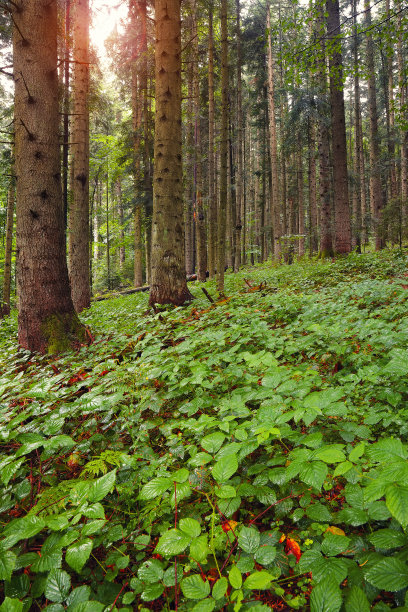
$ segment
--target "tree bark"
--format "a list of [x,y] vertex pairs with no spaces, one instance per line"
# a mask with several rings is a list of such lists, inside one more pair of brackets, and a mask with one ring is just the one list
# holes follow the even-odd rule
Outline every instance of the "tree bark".
[[236,115],[236,136],[237,148],[236,152],[237,164],[237,168],[235,184],[236,190],[236,209],[235,232],[235,248],[234,271],[238,272],[241,265],[242,255],[242,220],[244,215],[243,206],[243,124],[242,101],[242,59],[241,38],[240,15],[240,0],[235,0],[236,8],[236,27],[237,61],[237,87],[236,98],[237,102]]
[[155,29],[156,37],[155,60],[156,91],[154,168],[151,278],[149,304],[170,304],[180,305],[193,298],[187,288],[184,255],[183,206],[182,195],[182,158],[181,135],[181,33],[180,0],[156,0],[155,9]]
[[4,273],[3,286],[2,305],[0,309],[0,316],[10,315],[11,282],[12,245],[13,237],[14,214],[15,190],[14,181],[11,181],[9,187],[7,197],[7,208],[6,231],[6,236],[4,262]]
[[215,276],[216,257],[217,211],[217,201],[215,185],[215,167],[214,144],[215,109],[214,92],[214,51],[213,28],[213,4],[211,1],[208,11],[209,26],[208,33],[208,194],[209,198],[208,211],[208,267],[210,280]]
[[271,35],[270,31],[271,27],[270,10],[270,6],[268,2],[267,9],[267,21],[266,25],[268,33],[267,37],[268,93],[269,134],[270,157],[271,173],[271,204],[273,224],[274,256],[278,262],[280,258],[280,247],[281,227],[279,197],[279,183],[278,164],[277,141],[274,90],[274,63],[272,51]]
[[228,184],[227,180],[228,170],[228,80],[229,69],[228,64],[228,4],[227,0],[221,0],[221,123],[220,146],[220,193],[217,230],[217,263],[216,267],[217,271],[216,286],[217,290],[220,295],[224,295],[224,272],[226,253],[226,218],[228,194]]
[[339,38],[340,32],[339,0],[327,0],[326,4],[327,18],[327,29],[330,81],[330,96],[332,139],[333,176],[334,198],[334,218],[335,222],[334,237],[335,251],[340,254],[351,252],[351,226],[348,187],[347,162],[347,154],[343,84],[343,67],[341,50],[339,50],[340,42]]
[[369,2],[365,0],[364,6],[366,15],[365,26],[367,30],[366,37],[367,43],[366,56],[368,79],[368,92],[370,147],[370,206],[375,235],[375,246],[377,251],[385,246],[384,231],[382,224],[382,213],[384,205],[381,178],[380,153],[380,138],[378,128],[377,101],[376,94],[376,85],[374,59],[374,50],[373,41],[370,29],[371,25],[371,11]]
[[61,183],[57,57],[57,0],[32,0],[13,9],[14,30],[13,35],[15,98],[15,146],[17,186],[17,274],[19,307],[18,336],[20,345],[28,350],[55,353],[68,349],[74,343],[86,340],[86,330],[76,315],[71,297],[65,251],[63,205]]

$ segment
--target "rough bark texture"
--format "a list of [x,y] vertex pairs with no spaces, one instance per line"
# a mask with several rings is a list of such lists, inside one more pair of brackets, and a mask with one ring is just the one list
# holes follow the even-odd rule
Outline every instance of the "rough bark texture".
[[215,186],[215,166],[214,143],[215,108],[214,97],[214,52],[213,29],[213,4],[211,3],[208,13],[209,17],[208,42],[208,195],[209,199],[208,208],[208,262],[209,278],[213,278],[215,274],[216,258],[217,206],[217,200]]
[[17,193],[17,271],[19,306],[18,336],[20,345],[28,350],[55,353],[66,349],[72,342],[85,341],[86,331],[75,313],[71,297],[65,251],[63,209],[60,166],[58,86],[57,73],[57,0],[32,0],[22,4],[20,9],[12,11],[15,25],[13,36],[15,96],[15,125]]
[[73,35],[74,39],[73,52],[74,67],[73,84],[73,99],[72,146],[71,150],[73,171],[72,202],[70,207],[68,224],[69,234],[69,270],[73,302],[77,313],[90,305],[89,250],[89,101],[89,0],[76,0],[73,7]]
[[[382,213],[384,205],[381,178],[380,155],[380,144],[378,126],[375,71],[373,39],[370,30],[367,33],[367,43],[366,58],[368,78],[368,92],[370,148],[370,206],[375,235],[375,242],[376,250],[382,249],[385,244],[381,222]],[[371,11],[369,2],[365,1],[366,20],[365,22],[366,28],[369,30],[371,26]]]
[[237,50],[237,89],[236,93],[237,99],[236,120],[236,134],[237,148],[236,153],[237,169],[235,185],[236,187],[236,207],[235,238],[236,242],[235,247],[234,272],[237,272],[241,266],[242,252],[242,220],[244,216],[243,203],[243,124],[242,101],[242,61],[241,38],[240,15],[240,0],[236,0],[236,28]]
[[364,168],[361,167],[362,151],[362,137],[361,114],[359,75],[358,41],[357,22],[357,0],[353,0],[353,7],[352,11],[354,15],[353,21],[354,33],[353,49],[354,69],[354,173],[355,177],[353,199],[354,242],[352,246],[356,246],[358,250],[361,250],[362,224],[363,211],[365,211],[365,193],[363,175]]
[[3,292],[2,297],[2,304],[0,310],[0,316],[9,315],[10,311],[11,283],[11,271],[12,249],[13,232],[14,210],[15,196],[14,198],[15,190],[14,181],[11,181],[8,191],[7,200],[6,238],[5,243],[4,266]]
[[328,47],[330,78],[330,99],[332,134],[333,180],[334,194],[334,214],[335,222],[334,235],[335,251],[340,254],[351,252],[351,223],[348,190],[347,157],[343,84],[342,63],[342,55],[338,48],[340,44],[338,37],[340,33],[339,0],[327,0],[326,5],[327,15],[327,36],[330,43]]
[[184,254],[182,183],[181,130],[181,65],[180,22],[180,0],[156,0],[155,8],[156,38],[155,65],[156,86],[155,143],[154,160],[152,245],[151,278],[149,304],[162,304],[169,303],[180,305],[193,298],[187,289]]
[[279,184],[278,165],[277,142],[274,91],[274,64],[270,31],[270,6],[268,3],[267,10],[267,19],[268,41],[267,50],[268,56],[268,98],[269,130],[270,159],[271,171],[271,202],[273,225],[274,249],[274,258],[280,260],[280,247],[281,227],[279,197]]
[[309,228],[310,244],[309,246],[311,254],[317,252],[318,248],[318,222],[317,199],[316,170],[315,145],[315,127],[310,120],[308,128],[309,135],[308,142],[308,173],[309,195]]
[[228,7],[227,0],[222,0],[221,3],[221,124],[220,147],[220,195],[218,215],[217,234],[217,269],[216,288],[221,296],[224,292],[224,273],[226,249],[226,218],[228,194],[227,176],[228,172],[228,29],[227,25],[228,11]]

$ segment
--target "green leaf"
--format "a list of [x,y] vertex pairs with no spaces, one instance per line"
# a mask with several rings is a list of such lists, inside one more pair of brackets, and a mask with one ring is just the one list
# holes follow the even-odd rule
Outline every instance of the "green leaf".
[[215,609],[216,601],[212,598],[208,598],[201,601],[194,605],[193,609],[192,607],[192,612],[211,612]]
[[365,575],[366,579],[375,587],[389,591],[398,591],[407,587],[408,585],[408,566],[397,558],[393,557],[388,557],[382,559],[370,568],[368,570]]
[[98,532],[102,529],[106,522],[105,520],[97,519],[87,523],[87,524],[83,527],[81,536],[86,536],[91,535]]
[[164,590],[164,585],[160,583],[152,583],[146,585],[141,595],[141,599],[145,601],[152,601],[159,598],[162,594]]
[[321,549],[323,553],[328,556],[335,556],[346,552],[349,546],[350,542],[350,538],[340,535],[334,534],[329,532],[325,536],[322,545]]
[[309,485],[317,489],[321,489],[324,481],[328,473],[328,469],[326,464],[320,461],[315,461],[311,462],[305,462],[302,466],[299,472],[299,477],[304,483]]
[[68,573],[62,570],[58,569],[53,569],[49,574],[47,578],[44,591],[46,598],[53,602],[60,603],[64,601],[67,597],[70,590],[71,584],[71,579]]
[[91,591],[90,587],[86,585],[80,586],[71,591],[66,601],[68,608],[69,612],[79,604],[82,603],[87,602],[89,599]]
[[[340,610],[342,603],[342,598],[340,589],[337,584],[333,579],[329,578],[323,582],[317,585],[312,591],[310,599],[310,608],[311,612],[337,612]],[[356,608],[355,612],[357,612]]]
[[175,472],[171,475],[171,480],[174,482],[178,483],[182,483],[186,481],[188,479],[189,475],[189,471],[185,468],[181,468]]
[[0,475],[1,480],[4,485],[7,486],[10,480],[18,470],[20,468],[24,461],[24,459],[20,459],[20,460],[12,462],[5,466],[6,467],[1,468]]
[[348,525],[357,526],[364,524],[368,521],[368,516],[366,511],[355,508],[345,508],[340,511],[336,514],[337,522],[344,523]]
[[326,506],[320,503],[314,503],[306,508],[306,515],[311,519],[315,521],[322,522],[331,522],[332,518],[331,514]]
[[276,578],[269,573],[263,570],[252,573],[244,582],[244,587],[253,590],[263,590],[269,588],[272,581]]
[[358,444],[357,444],[350,453],[349,456],[349,460],[352,462],[356,462],[364,453],[365,448],[365,444],[366,443],[362,442]]
[[408,526],[408,487],[394,484],[388,487],[386,491],[386,504],[393,517],[405,528]]
[[4,589],[4,593],[7,597],[21,599],[26,596],[30,588],[30,580],[26,574],[22,574],[18,575],[14,575],[9,582],[5,582]]
[[139,568],[137,574],[140,580],[144,582],[151,583],[159,582],[163,577],[163,566],[158,559],[149,559],[143,563]]
[[364,592],[358,586],[354,585],[351,588],[346,600],[345,605],[345,612],[370,612],[370,605],[368,600]]
[[24,604],[20,600],[13,598],[6,597],[0,607],[0,612],[22,612],[23,610],[23,606]]
[[5,551],[0,548],[0,580],[9,581],[11,577],[11,575],[16,563],[16,555],[11,551]]
[[187,599],[203,599],[207,597],[210,593],[210,586],[208,581],[204,582],[200,575],[196,574],[188,576],[181,581],[181,588],[184,595]]
[[273,562],[276,556],[276,547],[269,545],[261,545],[255,553],[254,558],[256,561],[258,563],[265,566]]
[[116,468],[114,470],[99,478],[93,481],[89,487],[88,498],[90,502],[98,502],[105,498],[108,493],[113,489],[116,479]]
[[376,549],[387,550],[405,545],[407,542],[407,536],[403,532],[397,531],[393,529],[383,529],[373,532],[368,538],[370,542],[374,545]]
[[240,546],[244,551],[252,554],[256,552],[259,547],[260,543],[260,533],[256,529],[252,527],[248,527],[244,526],[241,530],[238,538],[238,542]]
[[212,590],[212,595],[214,599],[221,599],[225,594],[227,590],[228,586],[228,582],[226,578],[222,577],[214,583]]
[[335,478],[342,475],[347,473],[353,466],[353,464],[349,461],[345,461],[343,462],[338,464],[335,469],[333,473],[333,478]]
[[208,554],[210,553],[210,548],[209,550],[207,535],[201,535],[201,536],[194,538],[190,545],[190,556],[196,561],[201,563],[205,563],[207,559]]
[[101,612],[105,609],[105,605],[95,601],[87,601],[85,602],[81,602],[76,605],[73,609],[68,611],[70,612]]
[[223,484],[225,485],[218,487],[215,489],[215,493],[219,498],[224,499],[232,498],[236,496],[236,489],[232,486]]
[[178,529],[173,528],[166,532],[161,536],[157,545],[154,552],[161,554],[165,556],[177,555],[184,551],[191,542],[191,538],[185,533]]
[[222,457],[219,461],[217,461],[212,470],[212,474],[215,480],[220,483],[223,483],[229,480],[233,474],[237,471],[238,467],[238,460],[236,454],[233,454]]
[[162,495],[167,489],[173,486],[173,482],[170,478],[164,477],[158,477],[154,478],[143,486],[139,495],[139,499],[144,500],[150,500]]
[[201,532],[201,528],[200,524],[196,519],[190,518],[185,518],[180,520],[179,525],[180,530],[186,534],[191,538],[195,538],[199,536]]
[[231,586],[235,589],[240,589],[242,585],[242,576],[240,571],[235,564],[230,568],[229,575],[229,579]]
[[91,553],[92,549],[93,543],[91,539],[87,538],[74,543],[70,546],[68,548],[65,555],[65,560],[67,564],[79,573],[82,569],[87,561]]
[[344,462],[346,458],[343,451],[342,452],[343,445],[334,444],[321,447],[314,451],[313,456],[312,455],[313,460],[317,459],[325,462],[326,463],[339,463]]
[[201,445],[208,453],[215,454],[219,450],[223,443],[225,439],[225,435],[220,432],[216,432],[206,436],[201,440]]
[[206,464],[212,460],[212,456],[210,454],[203,452],[198,452],[195,456],[189,459],[188,463],[192,465],[194,467],[198,467],[202,466]]
[[22,539],[27,539],[39,533],[46,525],[45,520],[34,515],[28,515],[22,518],[13,520],[8,524],[3,533],[4,540],[3,543],[4,548],[9,548]]

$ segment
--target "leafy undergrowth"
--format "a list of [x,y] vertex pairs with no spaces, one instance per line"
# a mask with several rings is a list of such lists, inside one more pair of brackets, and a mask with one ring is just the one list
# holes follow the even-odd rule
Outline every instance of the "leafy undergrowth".
[[[260,266],[227,278],[227,300],[211,306],[197,284],[191,288],[197,299],[185,308],[169,308],[155,314],[147,310],[147,294],[138,294],[94,304],[83,318],[95,332],[95,344],[57,359],[33,355],[17,349],[15,317],[1,323],[0,397],[1,411],[0,579],[4,580],[2,611],[36,610],[86,612],[115,610],[246,611],[310,609],[314,612],[379,612],[396,608],[408,611],[408,444],[408,323],[407,258],[398,251],[280,267]],[[206,283],[214,297],[214,284]]]

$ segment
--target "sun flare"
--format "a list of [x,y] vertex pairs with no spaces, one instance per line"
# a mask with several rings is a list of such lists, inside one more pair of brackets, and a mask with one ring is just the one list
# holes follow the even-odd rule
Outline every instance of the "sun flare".
[[106,55],[105,46],[105,41],[118,26],[120,22],[127,14],[127,3],[119,0],[93,0],[92,5],[92,16],[90,30],[90,42],[96,49],[100,57]]

